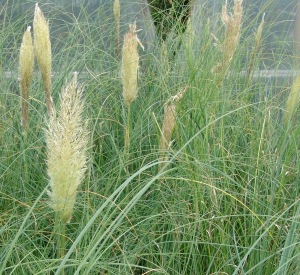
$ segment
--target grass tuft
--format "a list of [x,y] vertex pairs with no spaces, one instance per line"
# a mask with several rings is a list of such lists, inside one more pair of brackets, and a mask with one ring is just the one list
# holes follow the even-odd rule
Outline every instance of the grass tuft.
[[[274,274],[299,274],[299,202],[300,196],[299,177],[300,165],[297,78],[277,76],[260,77],[265,70],[272,68],[274,74],[295,62],[288,39],[276,39],[275,27],[282,24],[282,29],[288,30],[287,12],[283,11],[278,17],[286,18],[275,26],[270,20],[271,1],[264,4],[253,14],[245,2],[236,0],[231,14],[229,5],[223,8],[223,24],[221,4],[215,5],[213,15],[210,9],[210,4],[179,9],[192,12],[190,20],[178,13],[177,1],[170,1],[166,15],[175,17],[165,27],[154,21],[160,30],[169,29],[168,34],[155,35],[157,41],[148,40],[138,16],[129,12],[138,4],[120,0],[120,29],[128,28],[124,22],[138,22],[126,35],[134,47],[134,55],[129,55],[121,61],[116,54],[116,19],[111,1],[98,6],[92,1],[74,1],[68,6],[59,3],[40,5],[50,23],[44,19],[44,28],[51,24],[51,45],[41,53],[45,57],[48,52],[44,77],[33,71],[28,104],[30,115],[25,139],[20,118],[20,85],[16,71],[24,26],[33,21],[32,3],[10,4],[8,0],[0,9],[0,24],[5,30],[0,37],[1,66],[0,109],[0,274]],[[44,102],[46,88],[53,99],[53,114],[47,117]],[[126,137],[129,145],[124,150],[124,128],[131,134]],[[65,86],[66,81],[75,70],[79,74]],[[138,36],[146,50],[138,52]],[[134,69],[126,75],[125,62]],[[132,90],[128,97],[122,95],[122,89]],[[220,63],[221,74],[211,71]],[[38,31],[38,25],[33,30],[35,44]],[[120,43],[126,49],[126,39]],[[125,85],[122,81],[124,77],[128,80]],[[121,64],[124,72],[120,76]],[[10,71],[5,77],[3,71]],[[234,24],[236,29],[230,32]]]

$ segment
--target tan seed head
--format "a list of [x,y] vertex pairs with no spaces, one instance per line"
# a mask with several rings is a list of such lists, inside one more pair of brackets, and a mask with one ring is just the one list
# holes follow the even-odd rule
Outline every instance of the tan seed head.
[[120,4],[119,0],[115,0],[114,2],[113,9],[114,15],[116,19],[120,18]]
[[[170,149],[171,143],[172,134],[176,124],[176,104],[178,103],[185,93],[188,87],[184,87],[177,95],[171,97],[165,104],[164,107],[164,115],[162,127],[162,133],[160,141],[160,149],[163,151],[168,150]],[[163,158],[162,156],[160,160],[167,160],[167,157],[165,156],[165,152],[163,152]]]
[[116,23],[116,30],[115,49],[116,57],[119,58],[120,46],[120,4],[119,0],[115,0],[114,2],[113,9],[114,14]]
[[51,94],[51,81],[52,59],[50,38],[49,31],[49,25],[44,16],[41,10],[38,6],[38,4],[36,4],[33,23],[34,35],[34,47],[35,53],[42,76],[45,91],[47,108],[49,114],[53,114],[53,104]]
[[28,126],[28,103],[30,87],[34,66],[34,55],[32,39],[31,32],[31,27],[29,26],[25,32],[22,41],[20,49],[19,66],[20,84],[22,104],[22,121],[24,129],[27,130]]
[[223,46],[223,58],[221,62],[212,70],[218,73],[226,72],[231,62],[233,56],[237,48],[239,42],[241,25],[242,25],[242,19],[243,13],[242,0],[235,0],[233,10],[233,14],[231,15],[228,14],[227,3],[224,4],[222,8],[221,19],[226,28],[225,34],[225,38]]
[[83,180],[87,164],[87,150],[88,136],[87,123],[82,120],[82,113],[84,108],[82,100],[82,87],[77,85],[77,80],[75,75],[74,78],[62,91],[60,112],[56,115],[50,116],[50,120],[46,132],[47,154],[48,174],[50,181],[50,185],[51,191],[48,192],[50,199],[50,205],[58,215],[61,221],[65,223],[69,222],[71,218],[76,198],[77,189]]
[[122,73],[123,91],[123,95],[126,106],[129,106],[135,99],[137,97],[138,89],[137,83],[138,79],[139,57],[138,50],[138,43],[143,47],[137,36],[136,31],[136,24],[129,24],[129,31],[125,34],[123,47],[122,50]]
[[287,100],[286,103],[286,109],[285,118],[285,122],[288,123],[290,119],[291,119],[300,103],[300,75],[298,76],[297,76],[293,83],[292,87]]

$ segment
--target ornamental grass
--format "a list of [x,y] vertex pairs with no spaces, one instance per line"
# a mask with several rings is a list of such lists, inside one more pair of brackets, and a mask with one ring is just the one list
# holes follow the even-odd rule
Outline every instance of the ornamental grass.
[[25,131],[27,131],[28,127],[28,103],[30,90],[30,86],[34,67],[34,54],[32,38],[31,33],[31,27],[29,26],[25,32],[22,41],[20,49],[19,66],[20,85],[21,95],[22,117],[22,124]]
[[50,118],[46,132],[47,154],[48,175],[49,177],[51,190],[48,192],[50,199],[50,205],[57,214],[59,219],[64,223],[68,223],[71,218],[76,198],[77,189],[84,178],[87,164],[87,152],[88,135],[87,124],[82,117],[84,106],[82,99],[82,86],[77,85],[77,78],[75,74],[73,79],[62,91],[60,102],[61,102],[60,111],[52,116]]
[[51,45],[49,31],[49,24],[46,20],[41,10],[38,6],[38,4],[36,4],[33,23],[34,35],[34,47],[35,53],[38,63],[39,68],[41,72],[45,90],[47,110],[49,115],[52,115],[54,111],[53,103],[51,95],[51,84],[52,62]]

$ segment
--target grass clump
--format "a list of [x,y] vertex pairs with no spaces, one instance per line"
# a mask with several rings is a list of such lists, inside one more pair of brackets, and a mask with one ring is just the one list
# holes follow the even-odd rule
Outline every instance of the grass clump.
[[[44,84],[37,74],[33,74],[30,93],[28,132],[25,141],[19,119],[19,84],[17,78],[1,76],[0,99],[1,138],[0,149],[0,256],[0,274],[265,274],[299,274],[299,203],[300,199],[299,178],[299,123],[293,122],[292,127],[286,127],[285,114],[293,114],[291,120],[297,117],[297,104],[288,113],[289,91],[293,88],[291,79],[258,78],[257,68],[264,65],[264,47],[271,28],[266,16],[258,48],[255,41],[262,12],[251,22],[243,12],[238,40],[220,86],[220,75],[211,69],[223,62],[215,37],[227,37],[221,16],[214,22],[207,20],[205,10],[199,16],[203,30],[197,32],[196,17],[188,23],[187,29],[178,27],[164,41],[162,46],[137,53],[137,33],[141,40],[143,30],[131,29],[130,37],[135,51],[135,57],[127,60],[133,69],[129,83],[133,83],[133,96],[122,96],[123,79],[127,74],[120,75],[121,62],[115,54],[115,19],[111,0],[109,19],[103,6],[94,8],[89,14],[88,4],[82,2],[79,10],[74,3],[70,7],[49,5],[40,6],[51,22],[54,76],[51,80],[51,96],[59,108],[45,119]],[[11,31],[0,39],[1,52],[8,48],[17,57],[25,23],[32,21],[33,11],[20,17],[17,22],[12,22],[7,9],[6,30]],[[124,123],[130,130],[130,147],[126,152],[130,157],[124,156]],[[2,57],[8,68],[16,68],[19,59]],[[287,60],[281,47],[273,51],[281,57],[276,64]],[[63,85],[75,69],[79,74],[69,84]],[[127,110],[130,105],[130,124],[124,117]],[[120,6],[120,13],[126,13],[125,4]],[[230,22],[237,12],[227,18]],[[88,125],[83,118],[88,118]]]

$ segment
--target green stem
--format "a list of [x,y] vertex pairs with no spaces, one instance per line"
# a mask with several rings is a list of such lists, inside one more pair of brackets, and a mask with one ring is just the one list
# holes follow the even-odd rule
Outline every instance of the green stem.
[[125,129],[124,144],[124,151],[125,155],[128,155],[129,151],[130,141],[130,104],[128,107],[127,118],[127,120]]
[[[55,223],[56,231],[55,229],[58,239],[58,245],[57,254],[57,258],[63,259],[65,257],[66,249],[66,224],[59,219],[58,215],[56,215],[56,225]],[[63,275],[65,274],[63,269],[61,273]]]
[[21,139],[21,147],[23,160],[24,170],[24,183],[27,184],[29,183],[29,171],[27,157],[27,153],[26,149],[27,143],[27,133],[26,129],[23,133],[23,137]]
[[60,257],[63,258],[64,258],[66,249],[66,236],[65,232],[66,227],[65,223],[61,222],[60,227],[61,240],[60,249]]
[[130,115],[131,117],[130,111],[130,107],[131,105],[128,106],[127,115],[127,119],[125,128],[124,143],[124,164],[126,171],[127,174],[129,174],[127,162],[128,162],[129,156],[130,138]]

